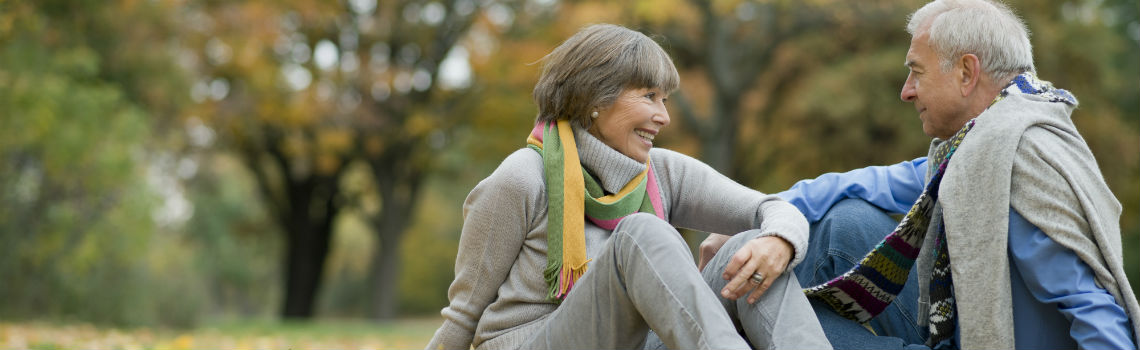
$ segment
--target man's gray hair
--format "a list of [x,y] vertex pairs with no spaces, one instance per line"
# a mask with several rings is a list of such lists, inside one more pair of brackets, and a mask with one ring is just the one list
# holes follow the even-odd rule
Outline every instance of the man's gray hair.
[[978,56],[982,70],[999,84],[1004,83],[997,81],[1017,74],[1035,71],[1029,33],[1023,21],[1007,6],[999,2],[987,0],[937,0],[929,3],[910,15],[906,30],[913,36],[925,29],[929,32],[929,43],[934,51],[939,57],[943,71],[948,71],[952,66],[954,61],[966,54],[973,54]]
[[533,91],[533,96],[539,108],[537,119],[538,123],[564,119],[569,120],[587,128],[592,127],[592,120],[589,116],[592,111],[612,105],[623,90],[629,88],[660,88],[666,95],[679,88],[679,75],[667,53],[654,41],[642,33],[619,26],[608,24],[595,24],[584,28],[556,48],[544,58],[542,73]]

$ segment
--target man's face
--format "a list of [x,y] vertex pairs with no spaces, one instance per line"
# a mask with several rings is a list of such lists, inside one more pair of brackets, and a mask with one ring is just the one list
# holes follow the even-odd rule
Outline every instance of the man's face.
[[906,64],[910,70],[909,74],[900,94],[901,100],[913,103],[923,124],[923,131],[927,136],[947,139],[954,135],[973,116],[969,116],[967,101],[960,84],[962,67],[956,63],[948,72],[943,72],[938,58],[932,47],[928,43],[928,30],[924,29],[916,33],[912,39],[906,58]]

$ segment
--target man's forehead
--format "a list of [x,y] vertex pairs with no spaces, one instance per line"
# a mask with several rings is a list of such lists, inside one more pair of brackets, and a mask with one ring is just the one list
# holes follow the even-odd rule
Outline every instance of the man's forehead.
[[909,51],[908,49],[906,56],[904,60],[904,67],[910,68],[921,67],[921,64],[918,62],[918,58],[914,51],[912,47]]
[[918,50],[922,49],[926,43],[926,40],[928,36],[927,32],[923,31],[912,37],[911,43],[905,58],[904,65],[909,68],[918,67],[923,67],[919,61],[920,58]]

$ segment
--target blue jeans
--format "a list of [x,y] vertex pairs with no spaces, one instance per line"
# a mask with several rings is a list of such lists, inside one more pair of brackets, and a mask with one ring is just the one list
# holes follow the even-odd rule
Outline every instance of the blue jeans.
[[[888,234],[897,226],[897,222],[879,208],[861,199],[845,199],[835,204],[821,220],[811,225],[808,251],[802,263],[793,269],[805,289],[824,283],[850,270]],[[840,316],[829,305],[811,298],[811,303],[828,339],[835,349],[925,349],[926,329],[918,327],[916,314],[918,296],[917,273],[911,272],[904,287],[898,296],[884,311],[869,322],[874,334],[859,323]]]

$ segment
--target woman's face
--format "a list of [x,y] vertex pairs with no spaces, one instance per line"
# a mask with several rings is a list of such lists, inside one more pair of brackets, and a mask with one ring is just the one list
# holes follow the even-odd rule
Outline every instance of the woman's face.
[[657,88],[638,88],[623,90],[612,105],[606,108],[597,110],[598,116],[594,121],[594,125],[590,132],[610,147],[639,162],[644,163],[648,160],[648,155],[656,135],[670,123],[670,117],[664,104],[667,98],[664,92]]

